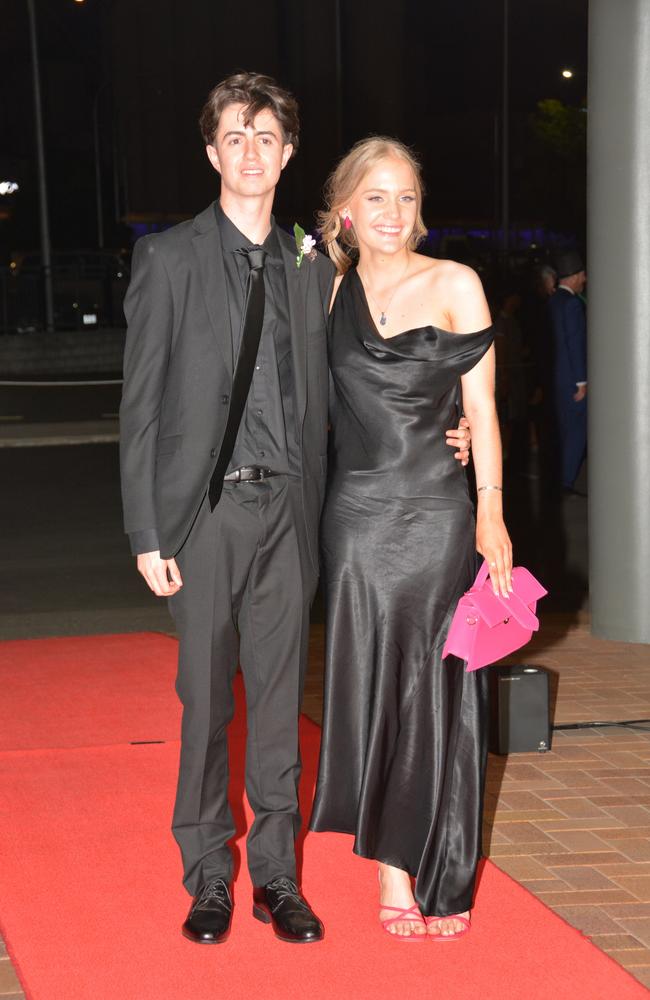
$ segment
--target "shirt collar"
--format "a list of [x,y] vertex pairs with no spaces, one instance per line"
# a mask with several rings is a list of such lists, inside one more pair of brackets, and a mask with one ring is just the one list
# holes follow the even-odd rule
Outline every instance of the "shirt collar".
[[[241,232],[224,212],[218,200],[215,204],[215,208],[223,249],[228,252],[235,252],[244,248],[249,248],[255,245],[250,239]],[[282,263],[281,251],[276,229],[275,217],[271,215],[271,230],[261,246],[268,252],[267,262],[278,264]]]
[[558,285],[558,289],[562,289],[568,292],[572,295],[576,294],[571,288],[561,282]]

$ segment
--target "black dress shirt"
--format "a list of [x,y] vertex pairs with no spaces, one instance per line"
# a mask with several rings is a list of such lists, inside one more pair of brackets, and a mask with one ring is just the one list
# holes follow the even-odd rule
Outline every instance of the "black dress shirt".
[[[262,246],[267,252],[264,274],[265,288],[265,303],[264,320],[257,358],[249,393],[228,471],[245,466],[255,465],[268,468],[278,473],[300,475],[300,461],[294,414],[294,384],[291,349],[291,336],[284,265],[273,219],[272,228]],[[246,257],[240,250],[254,245],[232,222],[217,203],[216,210],[223,251],[230,322],[234,370],[241,340],[245,296],[249,267]]]

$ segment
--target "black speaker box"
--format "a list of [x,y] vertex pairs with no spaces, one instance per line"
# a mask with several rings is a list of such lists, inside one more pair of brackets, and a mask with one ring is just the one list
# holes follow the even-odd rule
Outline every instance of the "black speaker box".
[[551,746],[551,731],[549,701],[549,675],[545,669],[533,666],[518,665],[489,668],[490,684],[490,735],[489,748],[492,753],[503,754],[522,752],[547,752]]

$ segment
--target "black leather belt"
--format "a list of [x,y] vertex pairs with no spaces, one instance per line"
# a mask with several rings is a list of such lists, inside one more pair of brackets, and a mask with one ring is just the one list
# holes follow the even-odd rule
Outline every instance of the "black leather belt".
[[232,471],[223,477],[225,482],[258,482],[279,474],[267,468],[252,466],[247,466]]

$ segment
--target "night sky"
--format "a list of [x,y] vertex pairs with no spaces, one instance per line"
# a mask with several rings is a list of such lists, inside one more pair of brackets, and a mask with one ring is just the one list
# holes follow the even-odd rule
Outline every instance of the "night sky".
[[[93,111],[99,123],[107,244],[125,244],[133,233],[119,220],[150,222],[186,217],[200,210],[219,190],[206,158],[195,121],[208,90],[228,73],[241,68],[271,73],[298,96],[302,113],[301,149],[282,181],[276,205],[280,219],[302,219],[308,227],[318,206],[323,181],[336,158],[355,140],[371,132],[396,135],[417,149],[425,166],[427,220],[491,221],[498,217],[498,161],[494,142],[501,102],[502,0],[341,0],[341,94],[337,96],[335,0],[255,0],[244,5],[194,0],[37,0],[53,246],[92,246],[96,244]],[[510,22],[513,214],[522,220],[544,221],[529,174],[527,123],[539,100],[554,97],[579,107],[586,102],[587,0],[510,0]],[[0,220],[0,254],[38,244],[34,130],[27,14],[25,0],[2,0],[0,46],[0,178],[17,180],[22,190],[12,198],[10,218]],[[564,65],[576,71],[572,82],[561,79]]]

